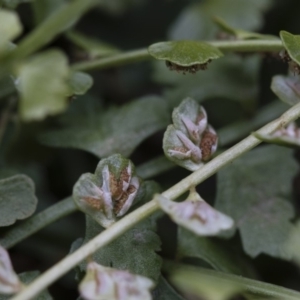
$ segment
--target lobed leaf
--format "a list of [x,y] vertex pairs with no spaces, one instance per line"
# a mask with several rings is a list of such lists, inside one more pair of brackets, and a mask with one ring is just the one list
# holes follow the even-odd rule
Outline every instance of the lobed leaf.
[[149,96],[132,102],[127,105],[118,108],[114,107],[104,111],[100,105],[92,98],[78,99],[74,100],[70,107],[69,111],[59,119],[63,127],[58,130],[49,131],[42,135],[40,140],[47,145],[59,147],[70,147],[85,150],[101,158],[114,153],[119,153],[125,156],[129,156],[142,141],[151,135],[167,126],[169,115],[168,109],[163,99],[155,96]]
[[69,70],[66,56],[61,52],[57,50],[49,50],[49,51],[36,55],[21,66],[19,70],[19,88],[21,96],[20,109],[21,118],[25,121],[41,120],[50,115],[54,115],[63,112],[67,107],[67,103],[66,98],[70,91],[68,84]]
[[37,204],[37,199],[34,193],[34,183],[28,176],[24,175],[17,175],[0,180],[0,226],[8,226],[14,224],[18,220],[22,220],[27,218],[33,214],[36,208]]
[[223,169],[218,174],[218,184],[216,204],[216,208],[231,216],[235,220],[236,224],[240,231],[242,241],[245,252],[254,258],[261,253],[265,253],[275,257],[286,258],[290,258],[284,249],[284,245],[292,226],[290,222],[294,215],[294,210],[288,199],[291,189],[290,184],[294,175],[297,170],[297,166],[295,162],[291,157],[291,151],[287,149],[270,145],[253,150]]
[[182,41],[178,41],[162,42],[150,45],[148,49],[150,55],[159,60],[165,60],[180,66],[190,66],[198,64],[205,64],[211,60],[219,58],[223,56],[222,52],[217,48],[209,44],[203,42],[195,41],[184,40]]

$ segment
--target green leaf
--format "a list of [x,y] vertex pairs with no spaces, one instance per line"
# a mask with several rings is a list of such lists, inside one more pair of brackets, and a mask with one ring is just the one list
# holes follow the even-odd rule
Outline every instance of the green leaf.
[[120,52],[120,50],[109,44],[86,36],[75,31],[71,31],[66,34],[67,38],[77,46],[87,52],[90,58],[94,58],[101,57],[113,54]]
[[0,11],[0,32],[1,40],[8,40],[6,41],[12,40],[18,36],[22,31],[22,26],[18,16],[19,15],[14,12],[8,10],[2,9]]
[[[145,276],[157,281],[160,275],[161,258],[155,253],[160,250],[160,240],[155,231],[155,226],[153,225],[151,220],[146,220],[125,233],[108,245],[95,252],[93,256],[93,260],[102,265],[122,270],[127,270],[132,273]],[[87,221],[86,234],[84,242],[85,243],[96,236],[102,231],[102,227],[89,217],[87,217]]]
[[261,28],[263,21],[263,11],[267,9],[271,1],[267,0],[258,0],[254,1],[240,0],[229,0],[225,1],[221,0],[207,0],[199,2],[192,3],[183,10],[182,11],[177,19],[171,27],[169,33],[169,39],[176,40],[181,39],[202,40],[206,39],[207,40],[215,38],[218,30],[212,19],[212,16],[218,16],[235,28],[240,28],[244,30],[255,30]]
[[[40,274],[40,272],[38,271],[29,271],[27,272],[26,272],[19,274],[18,275],[20,279],[23,284],[28,285],[36,279]],[[35,300],[51,300],[53,299],[49,293],[48,290],[45,290],[37,296],[32,299]],[[11,296],[8,296],[0,295],[0,300],[6,300],[11,299]]]
[[153,297],[153,299],[158,300],[183,300],[185,299],[174,290],[174,289],[167,281],[163,276],[161,276],[156,287],[152,293]]
[[74,95],[82,95],[84,94],[92,87],[93,83],[93,79],[89,74],[82,72],[73,72],[71,75],[69,82],[70,88],[72,92],[71,94]]
[[64,126],[58,130],[53,130],[42,135],[41,141],[48,145],[60,147],[70,147],[88,151],[101,158],[109,155],[113,153],[119,153],[128,157],[142,141],[151,135],[167,126],[169,117],[169,113],[166,105],[163,99],[155,96],[149,96],[129,103],[129,104],[119,108],[114,107],[109,109],[104,112],[101,106],[93,98],[77,99],[73,101],[68,112],[59,119]]
[[211,60],[219,58],[223,56],[222,52],[217,48],[209,44],[202,42],[184,40],[186,41],[178,41],[162,42],[150,45],[148,49],[150,55],[159,60],[165,60],[180,66],[191,66],[199,64],[205,64]]
[[279,98],[281,100],[286,103],[290,105],[292,105],[296,104],[300,102],[300,82],[298,77],[296,76],[289,76],[277,75],[272,77],[271,89]]
[[186,268],[182,267],[182,268],[172,273],[171,277],[171,281],[178,289],[184,293],[204,299],[209,300],[225,300],[233,298],[237,293],[241,291],[241,285],[235,282],[225,282],[222,280],[217,281],[213,278],[205,277],[195,268]]
[[243,255],[232,248],[233,247],[229,248],[227,243],[217,238],[204,237],[200,237],[189,231],[179,226],[178,231],[178,242],[177,255],[178,259],[189,257],[199,258],[207,263],[213,268],[223,272],[246,276],[247,277],[254,277],[255,273],[251,266],[251,265]]
[[228,24],[222,19],[217,17],[214,17],[213,20],[218,26],[221,30],[235,37],[240,40],[257,39],[265,39],[263,40],[272,39],[270,40],[278,39],[278,37],[271,35],[260,34],[255,32],[252,32],[240,29],[235,29],[237,28],[232,27]]
[[66,57],[62,52],[55,50],[50,50],[40,54],[38,54],[24,63],[19,70],[20,91],[21,97],[20,110],[21,118],[25,121],[41,120],[50,115],[54,115],[63,112],[67,107],[66,97],[70,92],[67,80],[69,77],[69,70]]
[[10,51],[12,47],[10,43],[10,41],[17,37],[17,36],[21,34],[22,30],[22,26],[17,13],[8,10],[2,9],[0,9],[0,56],[4,55],[5,54],[9,51]]
[[288,53],[291,59],[298,64],[300,64],[300,50],[299,52],[300,46],[300,35],[294,35],[286,31],[280,31],[280,36],[284,47]]
[[36,208],[37,204],[37,199],[34,193],[34,183],[28,176],[24,175],[17,175],[0,180],[0,226],[8,226],[13,224],[17,220],[22,220],[31,216],[34,212]]
[[257,256],[261,253],[265,253],[275,257],[286,258],[290,257],[284,250],[284,245],[292,226],[290,222],[294,215],[294,210],[291,204],[288,200],[291,190],[291,182],[294,175],[298,168],[296,163],[292,158],[291,150],[284,148],[273,146],[265,146],[252,151],[223,169],[218,174],[218,190],[216,204],[216,208],[232,217],[235,221],[237,226],[240,230],[243,246],[246,253],[253,257]]
[[296,261],[299,266],[300,264],[300,222],[298,219],[298,221],[291,231],[286,244],[285,247],[285,249],[289,254],[292,258],[292,259]]
[[230,298],[221,298],[226,296],[221,292],[223,288],[225,294],[231,287],[233,291],[241,291],[243,292],[238,294],[243,296],[248,300],[268,300],[298,300],[300,296],[299,292],[279,286],[250,279],[239,276],[202,268],[185,265],[176,265],[167,263],[165,269],[171,276],[171,282],[180,289],[187,292],[194,291],[196,294],[205,292],[209,298],[205,298],[210,300],[222,299],[226,300]]

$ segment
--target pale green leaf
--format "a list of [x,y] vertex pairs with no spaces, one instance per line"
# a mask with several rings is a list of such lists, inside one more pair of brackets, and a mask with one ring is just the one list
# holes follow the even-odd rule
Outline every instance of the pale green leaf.
[[12,40],[18,36],[22,31],[22,26],[19,19],[18,15],[14,12],[8,10],[2,9],[0,9],[0,33],[1,39],[9,41]]
[[209,264],[214,269],[225,272],[250,277],[254,277],[255,272],[252,268],[250,263],[246,257],[239,253],[233,248],[229,248],[227,244],[220,239],[208,237],[200,237],[189,231],[179,226],[178,231],[178,242],[177,255],[178,259],[189,257],[197,258],[202,260]]
[[295,104],[300,102],[300,82],[298,77],[296,76],[289,76],[277,75],[272,77],[271,89],[279,98],[281,100],[286,103],[290,105],[295,105]]
[[92,87],[93,83],[93,76],[92,78],[89,74],[82,72],[73,72],[71,75],[69,82],[70,87],[72,96],[73,95],[82,95],[84,94]]
[[107,43],[103,42],[100,40],[94,39],[86,36],[75,31],[71,31],[66,34],[67,38],[77,46],[87,52],[90,58],[102,57],[105,56],[117,53],[120,51],[115,47]]
[[225,282],[222,280],[217,281],[213,278],[206,277],[201,274],[196,268],[192,269],[187,267],[185,270],[183,266],[181,269],[173,271],[171,277],[171,281],[183,294],[201,297],[206,300],[227,300],[239,293],[242,289],[241,285],[235,282]]
[[0,56],[3,56],[13,48],[11,43],[9,42],[11,41],[19,35],[22,31],[22,25],[20,21],[17,13],[4,9],[0,9]]
[[36,208],[37,204],[37,199],[34,193],[35,189],[33,181],[29,177],[25,175],[16,175],[14,176],[0,180],[0,226],[8,226],[13,224],[17,220],[22,220],[27,218],[33,214]]
[[104,112],[96,100],[91,98],[77,99],[73,101],[68,112],[59,119],[64,126],[58,130],[51,131],[42,135],[41,139],[43,143],[53,146],[62,147],[70,147],[88,151],[99,157],[104,157],[114,153],[119,153],[125,156],[129,156],[138,145],[145,139],[151,135],[167,126],[169,117],[169,113],[164,99],[153,96],[148,96],[130,103],[120,108],[114,107],[109,109]]
[[177,65],[182,66],[190,66],[198,64],[205,64],[211,60],[219,58],[223,56],[222,52],[217,48],[209,44],[203,42],[195,41],[190,41],[186,40],[184,41],[176,41],[162,42],[150,45],[148,49],[150,55],[152,55],[155,59],[168,61]]
[[290,233],[289,237],[285,246],[285,249],[287,252],[292,258],[292,259],[296,261],[299,266],[300,264],[300,222],[298,219],[298,221]]
[[181,290],[190,295],[192,293],[198,295],[206,296],[208,300],[214,300],[221,299],[228,300],[229,298],[224,296],[227,294],[239,295],[248,300],[298,300],[300,296],[299,292],[279,286],[263,282],[250,279],[240,276],[225,273],[213,270],[185,265],[177,265],[168,263],[165,267],[166,271],[170,274],[172,283]]
[[281,147],[270,145],[253,150],[223,169],[218,174],[218,189],[216,203],[216,208],[232,217],[240,231],[241,236],[244,249],[246,253],[253,257],[263,253],[282,258],[289,258],[283,247],[285,243],[292,226],[290,222],[294,215],[294,210],[288,199],[291,192],[291,185],[292,179],[298,169],[296,163],[293,159],[291,150]]
[[19,70],[19,88],[21,97],[20,108],[21,117],[24,121],[41,120],[50,115],[54,115],[63,112],[67,107],[67,102],[66,97],[70,92],[68,84],[69,70],[66,57],[62,52],[55,50],[50,50],[40,54],[38,54],[24,63]]
[[300,35],[294,35],[286,31],[280,31],[280,36],[284,47],[288,53],[291,59],[298,64],[300,64]]

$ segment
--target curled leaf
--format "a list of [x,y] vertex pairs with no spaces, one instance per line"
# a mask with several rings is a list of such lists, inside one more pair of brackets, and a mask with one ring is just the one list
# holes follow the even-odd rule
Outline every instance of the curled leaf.
[[85,94],[92,86],[93,84],[93,79],[89,74],[82,72],[73,72],[70,76],[69,83],[71,95],[81,95]]
[[163,139],[163,148],[166,156],[177,164],[189,170],[193,171],[199,168],[204,162],[209,160],[217,148],[218,138],[216,133],[212,126],[208,125],[207,115],[203,107],[199,106],[197,102],[190,98],[186,98],[173,112],[172,118],[173,120],[173,125],[169,125]]
[[13,294],[19,292],[22,286],[22,285],[18,277],[14,271],[11,263],[10,258],[6,250],[0,245],[0,294]]
[[188,229],[198,235],[203,236],[211,236],[215,235],[224,230],[230,229],[234,226],[234,222],[231,218],[216,210],[207,203],[195,192],[193,192],[186,201],[179,203],[171,201],[164,197],[160,195],[156,196],[156,199],[162,210],[168,214],[172,219],[176,223]]
[[120,155],[116,154],[109,157],[109,158],[101,160],[96,169],[95,174],[86,173],[81,176],[75,185],[73,191],[74,200],[80,210],[81,210],[89,215],[104,227],[107,227],[116,221],[116,218],[123,216],[128,211],[134,200],[140,185],[140,179],[135,174],[134,166],[129,160],[124,158]]
[[271,89],[279,98],[281,100],[286,103],[290,105],[293,105],[300,102],[300,82],[298,77],[296,76],[287,76],[277,75],[272,78]]
[[276,144],[289,147],[300,147],[300,128],[298,127],[297,127],[296,123],[292,122],[286,128],[282,128],[278,130],[272,134],[260,134],[256,132],[253,133],[253,135],[264,142]]
[[207,68],[207,64],[212,60],[219,58],[223,56],[222,52],[217,48],[207,43],[196,41],[191,41],[185,40],[183,41],[178,41],[162,42],[154,44],[149,46],[148,51],[150,55],[157,59],[166,61],[167,66],[172,70],[181,71],[185,74],[185,72],[195,73],[199,70],[204,70]]
[[298,65],[300,64],[300,54],[299,50],[300,40],[300,35],[294,35],[286,31],[280,31],[280,37],[282,41],[283,45],[287,52],[290,58]]
[[106,299],[115,300],[151,300],[150,289],[154,287],[154,282],[147,278],[139,275],[135,275],[128,272],[102,266],[94,262],[88,263],[86,275],[78,287],[82,298],[86,300],[102,300]]

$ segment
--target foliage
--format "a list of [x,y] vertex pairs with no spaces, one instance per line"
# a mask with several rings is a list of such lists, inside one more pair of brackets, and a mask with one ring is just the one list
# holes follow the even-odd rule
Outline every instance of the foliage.
[[[7,299],[14,293],[13,299],[77,299],[102,299],[106,297],[118,300],[138,299],[177,300],[200,298],[211,300],[246,299],[300,299],[299,292],[284,287],[299,281],[299,180],[300,130],[296,120],[300,117],[300,36],[296,34],[299,21],[296,0],[285,2],[265,0],[140,1],[132,0],[0,0],[0,265],[0,299]],[[77,271],[55,284],[49,293],[46,288],[73,268]],[[29,271],[16,275],[21,270],[44,270],[54,264],[50,272]],[[6,250],[17,245],[11,252]]]

